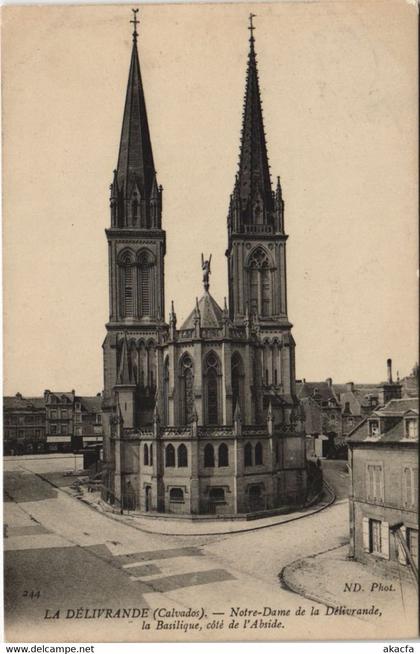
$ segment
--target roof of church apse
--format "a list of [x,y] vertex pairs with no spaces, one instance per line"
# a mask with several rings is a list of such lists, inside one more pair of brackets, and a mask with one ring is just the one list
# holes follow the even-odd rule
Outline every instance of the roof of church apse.
[[180,329],[190,329],[194,328],[194,320],[196,315],[197,307],[200,314],[200,324],[202,328],[218,328],[222,326],[223,322],[223,311],[216,301],[207,290],[203,295],[196,306],[189,315],[182,325]]

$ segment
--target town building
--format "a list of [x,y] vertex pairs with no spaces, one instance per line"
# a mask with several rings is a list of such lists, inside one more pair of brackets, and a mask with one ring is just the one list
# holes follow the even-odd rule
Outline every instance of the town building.
[[25,398],[19,393],[12,397],[4,397],[3,409],[4,413],[4,455],[27,454],[49,452],[68,452],[77,451],[91,444],[103,442],[102,424],[101,395],[92,396],[77,396],[74,390],[67,392],[61,392],[46,390],[42,397]]
[[221,307],[210,292],[211,257],[202,259],[204,295],[198,300],[191,299],[192,312],[179,327],[173,301],[167,324],[165,320],[164,287],[164,261],[167,238],[162,226],[162,189],[156,177],[137,49],[137,31],[135,26],[118,161],[111,187],[111,227],[106,230],[109,252],[110,314],[104,345],[104,382],[103,405],[104,433],[104,496],[108,501],[144,512],[155,511],[166,513],[236,515],[305,504],[307,479],[304,438],[295,388],[295,345],[287,312],[286,263],[286,235],[284,227],[284,204],[279,177],[273,192],[263,123],[252,17],[239,164],[228,212],[228,300]]
[[348,438],[351,487],[349,502],[350,510],[350,555],[376,569],[410,577],[418,581],[418,398],[404,399],[391,399],[383,406],[375,410],[352,431]]
[[387,359],[387,380],[377,384],[362,384],[351,382],[344,384],[335,384],[330,377],[324,382],[309,382],[304,379],[296,383],[298,398],[301,404],[305,423],[305,432],[308,439],[307,446],[308,455],[317,457],[336,456],[347,457],[347,437],[360,422],[376,408],[383,405],[392,398],[401,398],[403,385],[398,378],[394,382],[392,374],[392,360]]
[[103,437],[102,428],[101,395],[84,397],[76,395],[75,391],[63,392],[45,390],[44,397],[46,412],[46,439],[48,451],[77,451],[90,444],[102,442]]
[[43,398],[39,397],[24,398],[20,392],[14,396],[8,396],[4,397],[3,406],[3,449],[4,455],[31,454],[45,451],[46,447],[46,434],[45,430],[46,416],[45,404]]

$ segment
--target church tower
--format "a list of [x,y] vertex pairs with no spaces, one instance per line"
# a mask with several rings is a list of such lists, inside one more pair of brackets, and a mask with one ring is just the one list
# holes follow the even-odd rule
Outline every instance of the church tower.
[[230,318],[237,326],[250,318],[256,324],[260,347],[260,380],[265,393],[269,388],[281,395],[294,396],[294,341],[290,331],[292,326],[287,317],[286,248],[287,235],[284,230],[284,205],[279,177],[277,180],[276,191],[272,189],[262,111],[255,45],[253,18],[251,13],[249,28],[250,32],[248,60],[238,172],[236,176],[228,213],[228,247],[227,251]]
[[120,415],[125,427],[133,429],[152,422],[156,387],[156,348],[159,329],[164,321],[164,275],[165,233],[162,229],[162,187],[158,185],[153,156],[137,47],[137,10],[133,10],[133,36],[132,49],[117,165],[110,188],[111,227],[106,230],[109,258],[109,290],[110,312],[106,338],[104,344],[104,409]]

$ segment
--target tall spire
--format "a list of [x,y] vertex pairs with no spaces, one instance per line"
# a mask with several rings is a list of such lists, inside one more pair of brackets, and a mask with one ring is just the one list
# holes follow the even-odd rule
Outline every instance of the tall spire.
[[133,187],[137,186],[142,200],[149,201],[155,176],[155,170],[142,82],[137,47],[138,31],[137,9],[133,9],[133,18],[130,22],[134,24],[132,51],[121,136],[117,169],[117,178],[119,190],[123,192],[125,198],[131,195]]
[[264,128],[255,49],[254,26],[253,22],[254,14],[250,14],[249,19],[250,39],[243,116],[243,121],[239,162],[239,171],[235,185],[235,189],[240,199],[242,217],[245,224],[270,222],[270,218],[267,213],[273,211],[273,198]]

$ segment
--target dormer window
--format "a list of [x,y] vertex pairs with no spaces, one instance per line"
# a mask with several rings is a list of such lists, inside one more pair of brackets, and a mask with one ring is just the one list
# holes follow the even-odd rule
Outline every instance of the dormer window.
[[409,418],[405,420],[405,437],[411,439],[417,439],[418,437],[418,428],[417,419],[415,418]]
[[380,428],[379,421],[377,420],[373,420],[369,421],[369,435],[373,437],[378,436],[379,436],[380,432]]

